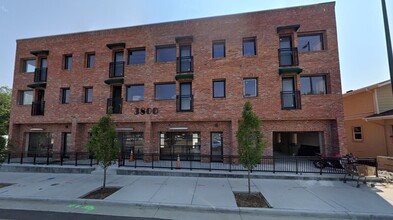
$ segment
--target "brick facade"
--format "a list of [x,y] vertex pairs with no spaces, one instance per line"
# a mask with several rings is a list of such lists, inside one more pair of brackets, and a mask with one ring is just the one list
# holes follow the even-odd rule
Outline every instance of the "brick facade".
[[[53,151],[60,151],[62,147],[61,134],[65,132],[72,132],[71,151],[84,151],[90,127],[106,114],[107,99],[111,97],[111,86],[103,82],[109,78],[109,63],[113,61],[114,51],[124,51],[125,62],[122,89],[122,114],[114,114],[113,118],[118,128],[132,128],[132,132],[144,132],[144,152],[158,153],[159,132],[169,132],[171,127],[184,126],[188,128],[187,132],[201,132],[201,154],[210,154],[210,132],[223,132],[223,151],[225,155],[237,154],[237,145],[235,136],[243,105],[246,101],[250,101],[263,122],[263,127],[268,146],[264,154],[269,155],[273,154],[273,132],[321,132],[323,139],[321,148],[325,153],[345,152],[342,101],[334,2],[314,5],[208,18],[71,34],[19,40],[17,42],[11,116],[10,136],[19,150],[25,150],[25,133],[32,132],[31,128],[41,128],[46,132],[51,132],[54,136]],[[192,112],[176,112],[176,100],[155,100],[155,83],[176,82],[176,94],[179,95],[179,82],[185,80],[176,80],[176,62],[156,63],[156,46],[165,45],[176,45],[178,57],[180,43],[176,41],[176,37],[192,36],[193,79],[184,79],[192,83],[192,92],[194,100]],[[29,90],[28,85],[33,83],[34,73],[23,73],[23,60],[30,58],[36,59],[38,67],[40,56],[47,56],[48,68],[44,100],[45,104],[44,116],[31,116],[31,105],[18,105],[18,95],[20,90]],[[279,74],[279,60],[279,36],[291,35],[293,47],[300,47],[297,43],[298,33],[316,33],[321,33],[323,37],[324,49],[320,51],[300,52],[298,56],[300,73],[290,72]],[[301,89],[300,76],[326,75],[327,94],[319,95],[300,95],[301,109],[283,110],[281,101],[282,81],[283,77],[294,77],[296,91]],[[144,101],[134,102],[126,102],[126,85],[144,84]],[[145,47],[146,55],[145,64],[127,65],[128,49]],[[257,97],[243,97],[243,78],[257,78]],[[242,40],[249,37],[256,37],[256,56],[242,56]],[[212,84],[215,79],[225,79],[226,85],[225,98],[213,98]],[[225,40],[225,58],[219,59],[212,58],[212,42],[216,40]],[[158,114],[134,115],[135,108],[158,108]],[[83,103],[84,87],[93,87],[93,103]],[[71,92],[69,104],[62,104],[60,89],[68,87]],[[72,70],[63,70],[63,58],[64,54],[72,54]],[[90,52],[95,52],[95,68],[86,68],[86,55]],[[119,47],[108,49],[107,44],[123,42],[126,48]],[[31,51],[49,50],[49,55],[36,54],[32,56]],[[290,25],[300,25],[297,31],[285,27]],[[34,96],[37,98],[37,88]],[[277,27],[284,27],[278,31]]]

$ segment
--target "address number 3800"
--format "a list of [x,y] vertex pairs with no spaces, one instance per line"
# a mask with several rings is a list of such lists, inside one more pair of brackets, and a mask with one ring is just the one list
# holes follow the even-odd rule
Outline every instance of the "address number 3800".
[[158,108],[135,108],[135,110],[134,114],[137,115],[154,114],[158,114]]

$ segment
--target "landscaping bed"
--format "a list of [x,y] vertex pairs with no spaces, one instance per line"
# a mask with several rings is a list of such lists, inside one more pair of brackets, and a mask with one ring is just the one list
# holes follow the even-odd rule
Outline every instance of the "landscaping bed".
[[114,193],[120,189],[121,188],[115,187],[107,187],[105,188],[100,188],[94,191],[93,191],[86,195],[80,198],[85,199],[104,199]]
[[234,192],[234,194],[236,201],[238,207],[243,207],[262,208],[272,208],[260,192],[256,193],[252,192],[250,195],[248,192]]

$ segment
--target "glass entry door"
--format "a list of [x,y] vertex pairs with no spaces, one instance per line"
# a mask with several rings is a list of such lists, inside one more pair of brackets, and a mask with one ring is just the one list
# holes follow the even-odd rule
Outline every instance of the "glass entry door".
[[161,132],[160,135],[160,160],[176,160],[178,155],[182,160],[200,160],[200,133],[196,132]]
[[283,108],[294,108],[296,107],[295,92],[294,78],[292,77],[282,78],[282,94]]
[[284,37],[280,37],[280,66],[291,66],[293,63],[293,59],[292,44],[292,40],[290,36],[286,36]]
[[223,133],[221,132],[212,132],[211,135],[211,161],[222,162],[223,160]]
[[192,64],[191,59],[192,61],[191,52],[191,45],[182,45],[178,48],[180,48],[180,52],[179,50],[180,56],[180,72],[191,72],[192,68]]
[[192,87],[191,83],[181,83],[180,86],[180,111],[191,111],[192,109]]

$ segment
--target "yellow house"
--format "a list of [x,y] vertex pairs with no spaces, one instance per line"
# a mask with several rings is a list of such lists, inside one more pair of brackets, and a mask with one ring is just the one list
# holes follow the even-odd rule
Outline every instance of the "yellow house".
[[358,90],[350,91],[343,95],[344,117],[344,123],[347,136],[347,150],[358,157],[392,156],[393,156],[393,98],[390,80],[359,89]]

